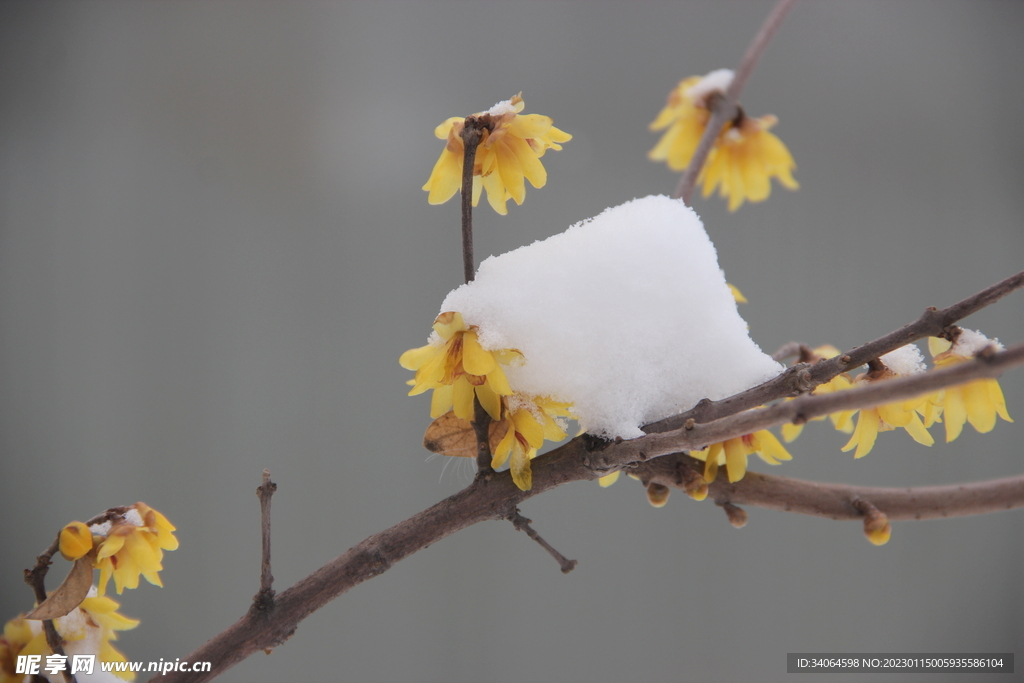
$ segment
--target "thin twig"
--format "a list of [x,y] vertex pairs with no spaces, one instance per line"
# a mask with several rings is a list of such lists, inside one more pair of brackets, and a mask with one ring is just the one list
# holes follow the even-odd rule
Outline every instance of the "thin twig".
[[682,198],[685,204],[689,206],[697,180],[708,156],[723,126],[737,115],[738,108],[737,101],[741,91],[768,44],[796,0],[780,0],[775,6],[750,44],[734,74],[733,78],[723,95],[709,98],[711,116],[695,151],[676,188],[673,197]]
[[271,499],[277,488],[277,484],[270,479],[270,473],[269,469],[264,469],[262,475],[262,484],[255,490],[260,501],[261,516],[262,559],[261,566],[260,589],[253,603],[259,610],[266,611],[273,609],[275,592],[272,588],[274,578],[271,569]]
[[478,399],[474,399],[474,416],[473,427],[477,445],[477,454],[476,458],[478,475],[486,475],[493,472],[492,464],[492,455],[490,447],[490,432],[491,418]]
[[559,564],[562,573],[567,574],[573,570],[578,564],[577,560],[569,560],[541,537],[530,525],[533,521],[526,518],[520,514],[518,508],[513,507],[511,512],[507,517],[516,529],[525,532],[527,536],[536,542],[550,554]]
[[[36,603],[41,604],[48,598],[45,586],[45,580],[53,555],[57,553],[59,549],[60,538],[59,534],[52,544],[36,558],[36,564],[33,568],[24,570],[24,578],[27,584],[32,587]],[[54,655],[66,656],[63,647],[63,640],[56,630],[53,620],[43,620],[43,628],[47,644]],[[70,673],[70,668],[66,668],[61,672],[66,683],[77,683],[76,677]]]
[[483,130],[490,125],[490,117],[485,115],[480,117],[473,116],[467,117],[461,135],[464,145],[464,152],[461,197],[462,240],[464,279],[467,284],[474,279],[475,271],[472,218],[472,207],[474,166],[477,147],[481,139]]

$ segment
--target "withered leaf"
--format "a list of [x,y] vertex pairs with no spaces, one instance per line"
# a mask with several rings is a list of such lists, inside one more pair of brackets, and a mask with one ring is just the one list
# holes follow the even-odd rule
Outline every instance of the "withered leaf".
[[93,573],[91,553],[77,560],[65,579],[55,590],[50,593],[49,597],[25,617],[26,619],[41,620],[49,620],[64,616],[80,605],[87,595],[92,584]]
[[[476,438],[473,426],[470,422],[457,417],[453,411],[449,412],[434,420],[427,429],[424,436],[424,447],[431,452],[452,456],[476,458],[477,448]],[[492,421],[489,427],[489,437],[490,447],[493,452],[507,432],[510,424],[507,418],[497,422]]]

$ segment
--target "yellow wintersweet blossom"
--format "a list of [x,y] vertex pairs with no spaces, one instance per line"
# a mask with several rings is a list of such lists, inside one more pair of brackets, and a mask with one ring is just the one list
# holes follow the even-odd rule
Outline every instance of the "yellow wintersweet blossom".
[[495,421],[502,418],[501,396],[511,396],[512,390],[500,365],[508,365],[521,359],[523,355],[512,349],[486,351],[479,343],[477,326],[468,326],[459,312],[445,312],[436,317],[433,327],[435,334],[427,345],[407,351],[398,359],[402,367],[416,372],[409,395],[417,395],[432,389],[431,418],[437,418],[452,409],[460,419],[470,421],[474,420],[474,396]]
[[92,533],[88,526],[81,522],[75,521],[65,526],[62,530],[59,537],[59,549],[63,557],[71,562],[86,555],[93,547]]
[[792,175],[795,163],[789,151],[782,141],[768,130],[777,123],[777,118],[771,115],[755,118],[746,116],[741,113],[739,121],[733,121],[720,136],[716,145],[711,151],[702,174],[703,182],[702,196],[708,197],[717,185],[720,197],[729,199],[728,209],[733,212],[746,200],[757,202],[767,199],[770,194],[772,177],[777,178],[782,185],[792,190],[798,189],[799,185]]
[[[66,655],[87,654],[96,655],[101,662],[126,662],[126,657],[110,643],[118,638],[116,632],[135,628],[141,622],[126,617],[116,611],[120,605],[111,598],[97,595],[96,587],[92,587],[88,595],[79,606],[66,615],[54,620],[54,625],[64,644]],[[44,658],[52,653],[46,640],[41,621],[29,620],[20,615],[5,624],[3,635],[0,639],[0,683],[20,683],[25,678],[25,674],[15,674],[15,665],[18,656],[40,655]],[[134,673],[126,671],[114,673],[125,680],[134,680]]]
[[[949,388],[928,397],[929,401],[924,411],[927,423],[939,421],[939,413],[943,414],[947,443],[955,440],[961,433],[965,422],[969,422],[980,433],[987,433],[994,428],[997,416],[1009,422],[1013,421],[1009,416],[1001,388],[996,379],[984,379]],[[990,341],[982,334],[972,330],[962,329],[955,343],[951,345],[942,339],[929,340],[929,347],[933,355],[933,361],[937,368],[947,367],[969,360],[980,351],[991,344],[999,351],[1003,347],[996,341]]]
[[[729,199],[729,210],[734,211],[746,200],[754,202],[762,201],[770,195],[772,176],[789,189],[798,189],[798,182],[791,176],[796,165],[788,149],[769,129],[777,123],[777,118],[771,115],[755,118],[746,115],[742,108],[738,108],[737,116],[723,126],[711,150],[699,180],[703,182],[703,196],[707,198],[717,186],[721,197]],[[722,96],[733,74],[726,70],[718,70],[703,77],[693,76],[683,79],[669,95],[667,103],[649,127],[653,131],[668,129],[647,156],[654,161],[665,161],[671,170],[682,172],[688,166],[710,119],[713,98]]]
[[[569,141],[573,136],[555,127],[551,118],[537,114],[523,115],[524,103],[520,92],[510,99],[495,104],[490,110],[473,115],[487,123],[476,151],[473,172],[473,206],[477,206],[482,189],[486,189],[490,205],[498,214],[507,215],[506,201],[512,199],[521,206],[525,197],[525,179],[536,188],[544,187],[547,180],[547,173],[540,160],[548,149],[561,150],[560,143]],[[461,189],[464,152],[464,145],[461,134],[465,125],[465,118],[453,117],[443,122],[434,131],[437,138],[446,140],[446,145],[427,182],[422,189],[429,192],[428,200],[431,205],[445,203]]]
[[560,441],[566,437],[564,422],[558,418],[575,418],[570,404],[543,397],[527,397],[517,393],[509,401],[505,411],[509,427],[492,454],[492,468],[496,469],[508,461],[512,478],[517,487],[524,491],[532,489],[532,472],[529,463],[545,440]]
[[[928,400],[925,395],[906,400],[858,410],[856,427],[849,441],[841,450],[847,452],[856,448],[855,458],[865,457],[872,449],[879,433],[902,427],[917,442],[926,446],[933,446],[934,440],[919,416],[919,412]],[[913,345],[908,345],[869,363],[869,372],[862,374],[853,382],[853,386],[923,372],[924,368],[919,349]]]
[[689,451],[692,457],[705,461],[704,479],[710,484],[715,480],[719,467],[725,464],[730,484],[741,480],[746,473],[748,457],[755,453],[768,464],[778,465],[793,458],[778,439],[768,430],[759,431],[711,445],[702,450]]
[[[109,579],[113,577],[117,593],[121,594],[124,588],[138,588],[140,574],[152,585],[163,586],[158,572],[162,569],[163,550],[175,550],[179,544],[174,535],[175,527],[160,513],[141,501],[129,507],[118,519],[91,526],[93,542],[97,549],[93,565],[100,569],[99,586],[99,596],[103,595]],[[68,529],[82,523],[71,523],[61,533],[62,542]]]

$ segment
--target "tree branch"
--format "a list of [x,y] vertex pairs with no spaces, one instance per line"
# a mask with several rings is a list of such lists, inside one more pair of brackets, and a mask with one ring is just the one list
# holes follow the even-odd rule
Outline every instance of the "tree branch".
[[255,490],[260,501],[261,515],[261,528],[262,552],[260,589],[254,601],[257,608],[265,611],[273,608],[275,592],[272,588],[274,578],[271,569],[271,499],[277,488],[277,484],[271,481],[269,469],[263,469],[262,484]]
[[[921,520],[984,514],[1024,507],[1024,474],[1005,478],[957,485],[904,488],[868,487],[812,482],[748,471],[742,480],[731,484],[720,477],[710,485],[710,497],[720,504],[741,504],[838,520],[862,519],[863,515],[855,501],[859,499],[869,501],[891,520]],[[640,464],[631,472],[641,479],[680,489],[685,487],[678,480],[677,471],[680,466],[701,469],[705,463],[687,455],[677,453]]]
[[[357,584],[381,574],[406,557],[480,521],[503,519],[524,501],[571,481],[592,480],[628,466],[644,480],[685,489],[695,488],[680,468],[701,468],[702,462],[678,453],[786,422],[894,401],[980,378],[996,377],[1007,368],[1024,363],[1024,343],[1001,353],[981,354],[977,359],[915,376],[878,381],[864,386],[819,396],[807,395],[762,409],[748,410],[749,396],[768,396],[767,401],[790,395],[787,382],[776,379],[720,402],[703,401],[690,411],[647,427],[651,433],[637,439],[608,441],[585,434],[532,460],[533,488],[523,492],[515,486],[508,471],[476,478],[470,486],[403,522],[370,537],[277,596],[272,614],[251,610],[237,622],[187,656],[187,660],[213,662],[212,672],[174,672],[150,680],[168,683],[208,681],[255,652],[272,648],[289,638],[301,620]],[[867,500],[891,519],[920,519],[984,513],[1024,506],[1024,475],[1007,479],[946,487],[891,489],[822,484],[748,472],[742,480],[732,484],[719,480],[710,485],[711,496],[718,503],[743,504],[841,519],[864,519],[853,500]],[[1024,285],[1024,271],[944,310],[928,309],[919,320],[836,358],[795,369],[809,376],[808,384],[820,383],[921,337],[942,334],[946,327]],[[694,416],[700,411],[718,418],[698,424]],[[680,429],[658,431],[653,428],[666,423],[680,423]],[[738,523],[741,517],[733,510],[729,520]]]

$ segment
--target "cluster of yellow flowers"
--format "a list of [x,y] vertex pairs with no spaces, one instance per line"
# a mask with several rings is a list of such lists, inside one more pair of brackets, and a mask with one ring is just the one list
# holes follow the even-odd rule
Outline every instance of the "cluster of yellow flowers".
[[138,588],[140,575],[153,585],[163,586],[158,572],[162,569],[163,550],[176,550],[178,542],[173,534],[175,527],[160,513],[141,501],[128,508],[114,520],[88,526],[84,523],[76,521],[65,526],[60,535],[60,551],[66,559],[73,561],[91,554],[93,566],[100,570],[99,595],[103,595],[109,579],[113,577],[118,595],[126,588]]
[[[540,160],[548,149],[561,150],[560,143],[569,141],[572,136],[555,127],[551,118],[537,114],[523,115],[524,103],[520,92],[509,100],[499,102],[486,112],[476,113],[474,117],[485,118],[486,125],[476,151],[473,169],[473,206],[477,205],[483,188],[487,190],[488,202],[496,212],[503,215],[507,214],[506,204],[509,198],[521,205],[525,197],[525,179],[537,189],[546,185],[547,173]],[[431,205],[445,203],[461,188],[463,171],[464,143],[461,135],[465,125],[465,118],[451,117],[435,128],[435,136],[446,141],[446,145],[427,182],[422,189],[429,192],[428,200]]]
[[[927,446],[933,445],[934,439],[928,431],[933,424],[945,421],[946,442],[954,441],[960,434],[965,423],[969,422],[979,433],[987,433],[994,428],[997,416],[1011,422],[1000,386],[995,379],[983,379],[904,401],[851,411],[843,411],[829,416],[837,430],[853,434],[842,450],[846,452],[856,449],[854,458],[862,458],[873,449],[878,433],[902,428],[917,442]],[[991,342],[978,332],[954,327],[955,345],[944,339],[929,338],[929,349],[937,369],[969,360],[990,343],[999,348],[998,342]],[[899,372],[888,366],[884,356],[867,371],[854,379],[844,373],[817,387],[812,393],[816,395],[850,388],[899,376],[908,372]],[[811,363],[835,356],[839,353],[833,346],[816,348]],[[792,441],[801,433],[802,425],[785,425],[782,430],[785,441]]]
[[402,367],[416,372],[409,395],[417,395],[432,389],[431,418],[439,419],[450,411],[460,420],[471,423],[475,417],[475,400],[479,403],[496,424],[498,439],[491,444],[493,468],[501,467],[508,460],[513,480],[520,489],[529,490],[532,486],[531,460],[545,440],[558,441],[567,437],[562,418],[572,418],[571,405],[545,397],[535,397],[513,392],[501,365],[523,362],[522,354],[514,349],[485,350],[480,344],[478,327],[466,324],[459,312],[444,312],[437,317],[433,325],[434,334],[427,345],[407,351],[398,359]]
[[[707,197],[718,187],[720,197],[727,198],[729,211],[735,211],[745,200],[761,202],[771,194],[770,178],[776,177],[788,189],[798,189],[798,184],[792,175],[795,163],[788,149],[770,130],[777,122],[777,118],[771,115],[755,118],[748,116],[740,109],[738,115],[721,129],[700,176],[703,183],[703,196]],[[683,79],[669,94],[667,103],[649,127],[653,131],[666,130],[648,156],[653,161],[665,161],[671,170],[682,171],[687,167],[710,120],[712,99],[721,96],[732,74],[725,71],[716,71],[704,77],[694,76]]]
[[[96,595],[94,588],[80,605],[65,616],[54,619],[54,625],[65,645],[65,654],[95,654],[101,662],[126,662],[126,657],[111,644],[117,637],[116,631],[133,629],[139,624],[138,620],[128,618],[117,612],[119,604],[110,598]],[[25,673],[17,673],[16,665],[18,657],[36,655],[45,658],[52,654],[46,640],[41,621],[27,619],[21,614],[5,624],[0,641],[0,683],[22,683],[26,678]],[[134,680],[134,673],[127,671],[118,671],[114,674],[125,680]]]
[[[140,622],[117,613],[119,604],[103,594],[111,577],[119,594],[126,588],[137,588],[141,575],[154,585],[162,586],[159,573],[162,568],[163,551],[177,549],[178,542],[174,535],[175,527],[158,511],[141,502],[130,506],[108,510],[105,521],[90,525],[75,520],[61,529],[57,547],[64,558],[73,562],[86,562],[100,572],[98,587],[94,585],[74,599],[82,601],[67,614],[53,619],[54,625],[65,645],[65,655],[87,654],[96,655],[101,662],[126,662],[125,657],[110,644],[117,639],[116,631],[134,629]],[[26,675],[16,673],[17,656],[39,655],[45,657],[51,654],[42,626],[42,620],[19,615],[6,623],[0,642],[0,683],[21,683]],[[125,680],[134,680],[132,672],[114,672]]]

